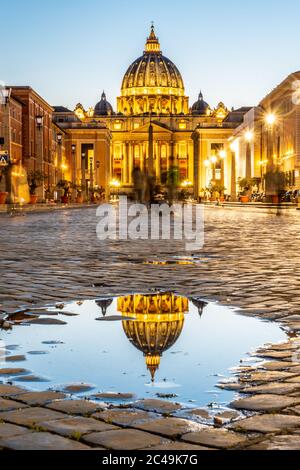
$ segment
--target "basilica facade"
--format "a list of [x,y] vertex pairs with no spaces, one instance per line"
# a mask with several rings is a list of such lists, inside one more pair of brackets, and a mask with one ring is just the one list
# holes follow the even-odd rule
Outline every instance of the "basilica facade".
[[228,195],[236,184],[231,177],[231,160],[230,141],[234,131],[243,121],[244,114],[251,108],[229,110],[221,101],[215,109],[205,101],[201,91],[195,104],[190,105],[182,76],[175,64],[162,53],[160,43],[152,26],[142,55],[131,64],[123,77],[120,95],[117,99],[116,108],[108,101],[104,91],[99,102],[87,110],[79,103],[73,111],[63,107],[54,107],[54,121],[63,130],[66,150],[66,160],[70,170],[69,179],[84,186],[86,191],[96,185],[104,187],[108,196],[113,185],[118,186],[120,192],[131,193],[133,185],[132,173],[135,167],[153,175],[157,183],[164,185],[169,168],[174,166],[178,168],[180,185],[189,188],[196,198],[207,187],[212,183],[225,187]]

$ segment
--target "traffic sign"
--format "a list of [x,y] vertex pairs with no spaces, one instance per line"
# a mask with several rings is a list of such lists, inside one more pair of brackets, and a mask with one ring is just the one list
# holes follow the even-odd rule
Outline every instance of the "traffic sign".
[[9,156],[8,151],[0,151],[0,166],[5,166],[9,165],[10,161],[10,157]]

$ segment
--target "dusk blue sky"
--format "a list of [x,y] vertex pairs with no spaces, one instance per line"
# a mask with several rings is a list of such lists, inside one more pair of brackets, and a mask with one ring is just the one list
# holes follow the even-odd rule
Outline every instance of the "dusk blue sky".
[[228,106],[254,105],[290,73],[300,69],[300,30],[299,26],[300,4],[299,0],[215,0],[210,2],[198,0],[132,0],[128,2],[124,0],[13,0],[7,1],[1,0],[0,8],[1,20],[1,64],[0,81],[15,85],[30,85],[52,105],[63,105],[73,108],[79,101],[86,107],[95,105],[104,89],[109,100],[115,109],[123,76],[127,68],[143,52],[152,19],[160,40],[163,53],[175,63],[182,74],[191,105],[195,100],[201,88],[206,100],[214,107],[221,99]]

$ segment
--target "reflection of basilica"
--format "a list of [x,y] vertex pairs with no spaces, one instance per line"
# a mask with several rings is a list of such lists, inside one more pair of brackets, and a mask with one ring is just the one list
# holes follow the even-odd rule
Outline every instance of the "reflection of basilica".
[[176,343],[183,329],[185,317],[189,310],[188,299],[168,293],[164,294],[148,295],[130,295],[118,298],[118,310],[124,316],[129,316],[135,319],[130,321],[123,321],[123,328],[127,337],[137,349],[143,352],[146,359],[147,369],[150,371],[153,383],[155,378],[155,373],[159,367],[162,354]]

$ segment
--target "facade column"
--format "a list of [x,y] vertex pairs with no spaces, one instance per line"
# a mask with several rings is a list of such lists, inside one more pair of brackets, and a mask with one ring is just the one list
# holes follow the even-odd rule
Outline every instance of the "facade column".
[[249,142],[247,142],[246,149],[246,168],[245,175],[247,179],[250,179],[251,177],[251,172],[252,174],[251,167],[251,147]]
[[193,157],[194,162],[194,166],[193,170],[194,176],[193,174],[194,186],[194,199],[198,200],[199,194],[199,167],[200,147],[200,136],[198,132],[194,132],[193,136],[194,146],[194,159]]
[[124,145],[124,150],[125,150],[124,154],[125,164],[125,184],[129,184],[130,180],[129,171],[130,173],[129,162],[129,143],[126,141]]
[[237,200],[236,183],[236,154],[233,150],[233,152],[231,152],[231,201],[234,202]]
[[156,169],[156,173],[158,181],[160,181],[161,177],[161,143],[159,140],[157,143],[157,151],[156,158],[157,156]]
[[134,144],[130,143],[128,144],[129,158],[129,184],[132,185],[132,177],[134,161]]

